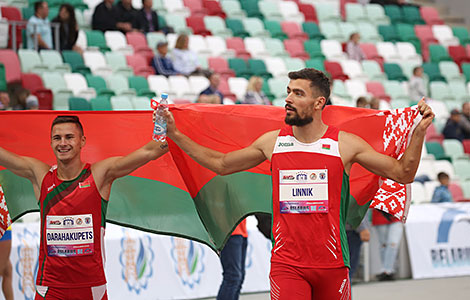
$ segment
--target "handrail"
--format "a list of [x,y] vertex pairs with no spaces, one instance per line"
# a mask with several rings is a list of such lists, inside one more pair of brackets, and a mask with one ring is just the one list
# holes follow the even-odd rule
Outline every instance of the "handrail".
[[[12,48],[15,52],[17,49],[17,40],[16,31],[17,27],[26,27],[28,23],[28,21],[24,20],[20,21],[14,20],[6,20],[11,27],[11,32],[10,30],[12,42]],[[59,51],[60,49],[60,36],[59,38],[60,23],[59,23],[53,22],[55,23],[50,23],[50,25],[54,31],[55,32],[54,41],[55,46],[55,50]],[[34,36],[34,48],[37,52],[38,48],[38,39],[36,34],[37,30],[37,24],[32,24],[33,26],[34,32],[33,30]]]

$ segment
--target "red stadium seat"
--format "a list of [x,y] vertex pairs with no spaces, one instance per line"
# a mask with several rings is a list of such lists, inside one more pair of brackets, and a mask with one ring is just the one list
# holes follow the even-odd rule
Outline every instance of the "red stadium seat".
[[202,16],[207,15],[207,10],[204,8],[201,0],[183,0],[184,5],[190,9],[192,17],[193,16]]
[[444,22],[440,17],[438,12],[434,7],[430,7],[424,6],[420,8],[420,12],[423,19],[428,25],[433,25],[444,24]]
[[228,63],[224,58],[220,57],[210,57],[209,59],[208,57],[208,62],[209,68],[215,71],[221,75],[223,77],[235,77],[236,75],[234,71],[229,68]]
[[337,62],[328,61],[324,61],[325,71],[329,73],[331,75],[332,79],[338,79],[344,81],[344,80],[348,80],[349,78],[343,71],[341,65]]
[[380,56],[378,52],[375,44],[369,43],[362,43],[361,42],[360,47],[366,57],[367,60],[372,60],[376,61],[381,67],[383,72],[384,57]]
[[432,27],[429,25],[416,25],[415,27],[415,31],[416,35],[421,42],[421,46],[423,58],[426,61],[430,60],[429,59],[429,45],[432,44],[439,44],[438,40],[435,38],[432,31]]
[[310,58],[307,52],[305,52],[302,41],[295,39],[287,39],[283,41],[286,50],[290,55],[291,57],[295,57],[300,58],[304,60],[306,60],[310,59]]
[[242,38],[238,37],[234,37],[230,38],[226,38],[226,45],[228,49],[232,49],[236,52],[236,56],[242,58],[247,59],[251,58],[251,54],[246,50],[244,42]]
[[21,78],[22,86],[26,89],[27,89],[32,93],[38,90],[45,89],[43,82],[40,76],[34,73],[23,73],[21,74]]
[[[1,7],[1,15],[2,17],[11,21],[23,21],[21,13],[19,9],[15,7],[6,6],[2,6],[4,7]],[[22,30],[25,26],[17,26],[16,29],[16,49],[19,49],[22,42]],[[8,43],[8,48],[12,48],[12,38],[10,35]],[[9,26],[9,31],[11,34],[11,26]]]
[[460,45],[456,46],[449,46],[448,50],[449,54],[456,63],[457,63],[460,67],[462,63],[470,63],[470,56],[468,56],[464,47]]
[[132,55],[126,56],[126,60],[128,65],[133,68],[135,75],[138,76],[148,77],[150,75],[154,75],[154,69],[147,64],[147,60],[144,56],[137,54]]
[[448,187],[454,201],[455,202],[470,202],[470,199],[465,198],[463,191],[460,185],[456,183],[450,183]]
[[434,124],[431,124],[428,128],[426,132],[426,136],[425,138],[426,142],[439,142],[441,145],[445,137],[440,133],[438,132],[437,131],[435,127]]
[[465,153],[470,154],[470,139],[466,139],[462,141],[462,143],[464,150]]
[[205,26],[204,20],[202,16],[191,16],[186,18],[186,22],[189,27],[193,29],[193,33],[199,35],[207,36],[208,35],[212,35],[211,33]]
[[140,32],[127,32],[126,35],[127,43],[133,47],[135,52],[141,49],[149,49],[146,38],[144,34]]
[[366,87],[368,92],[372,94],[373,96],[386,101],[389,102],[391,101],[391,97],[387,94],[386,93],[384,88],[381,82],[377,82],[369,81],[371,82],[366,82]]
[[224,19],[226,18],[226,15],[218,1],[210,0],[203,0],[203,7],[207,9],[208,15],[214,16],[218,16]]
[[227,78],[221,77],[220,83],[218,88],[222,93],[224,97],[224,98],[228,98],[234,101],[238,100],[237,99],[236,95],[231,92],[229,87]]
[[13,50],[7,49],[1,49],[0,52],[0,63],[3,63],[5,67],[6,77],[6,79],[8,83],[21,81],[21,70],[20,63],[19,59],[17,55]]
[[304,32],[302,30],[299,24],[295,22],[286,21],[282,21],[281,24],[282,31],[286,33],[288,35],[289,39],[298,39],[302,41],[307,40],[309,39],[308,35]]
[[316,11],[314,6],[310,4],[304,3],[299,3],[301,2],[298,3],[299,11],[304,14],[305,19],[306,23],[307,21],[314,22],[318,24],[318,19]]
[[38,99],[39,109],[42,110],[52,110],[53,108],[53,94],[51,90],[47,89],[42,89],[36,91],[31,94],[34,94]]

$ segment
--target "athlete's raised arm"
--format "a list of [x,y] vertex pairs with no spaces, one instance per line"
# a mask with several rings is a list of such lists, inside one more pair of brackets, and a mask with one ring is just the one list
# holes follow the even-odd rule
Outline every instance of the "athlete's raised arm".
[[164,114],[167,119],[167,134],[176,144],[194,160],[204,167],[209,169],[218,174],[222,175],[226,175],[249,169],[258,165],[267,159],[271,159],[275,141],[279,131],[272,131],[264,134],[247,147],[242,149],[227,153],[223,153],[200,145],[193,141],[177,129],[172,113],[168,111]]
[[[403,155],[399,160],[377,152],[368,144],[358,136],[341,131],[340,140],[341,138],[340,151],[345,154],[346,167],[348,170],[355,161],[372,172],[383,177],[388,178],[401,183],[411,183],[414,179],[420,160],[426,130],[432,122],[434,115],[431,108],[425,103],[423,98],[418,104],[418,108],[423,117],[415,129],[412,136],[409,144]],[[341,144],[347,145],[347,148],[341,149]]]
[[14,173],[15,175],[26,178],[32,182],[36,194],[38,197],[42,179],[50,168],[50,166],[34,158],[25,156],[21,156],[0,147],[0,165],[4,167]]

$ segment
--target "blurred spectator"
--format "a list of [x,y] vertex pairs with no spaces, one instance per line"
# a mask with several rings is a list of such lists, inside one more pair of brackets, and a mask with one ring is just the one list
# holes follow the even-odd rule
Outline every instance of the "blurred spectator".
[[8,106],[10,106],[10,98],[8,93],[4,91],[0,91],[0,110],[7,110],[12,109]]
[[199,74],[205,74],[201,67],[196,53],[188,49],[189,42],[189,38],[186,34],[182,34],[178,36],[174,49],[172,51],[172,60],[176,71],[184,75]]
[[262,90],[263,82],[263,78],[256,76],[252,76],[249,81],[248,84],[246,93],[244,99],[244,104],[261,104],[270,105],[271,103],[268,98],[264,93]]
[[35,36],[37,37],[38,49],[51,49],[53,45],[52,38],[52,32],[49,21],[48,17],[49,11],[48,3],[45,1],[39,1],[34,3],[34,15],[29,18],[27,25],[27,45],[29,49],[35,49]]
[[372,223],[378,234],[380,251],[380,258],[382,263],[381,272],[377,277],[379,281],[387,281],[394,280],[394,269],[400,243],[403,233],[403,224],[397,219],[391,215],[382,211],[374,209],[372,213]]
[[444,128],[442,133],[443,133],[445,139],[456,139],[462,141],[464,138],[464,134],[463,129],[461,123],[462,116],[460,112],[456,109],[453,109],[451,112],[450,117],[447,121]]
[[348,43],[347,41],[346,51],[348,55],[349,59],[355,60],[357,61],[361,61],[366,58],[363,52],[359,45],[360,35],[360,34],[356,32],[351,34]]
[[220,76],[219,74],[214,72],[215,73],[210,74],[208,78],[210,83],[209,87],[208,87],[200,93],[199,97],[197,101],[199,103],[224,104],[223,103],[223,95],[218,89],[218,87],[220,83]]
[[369,102],[369,107],[370,109],[379,110],[380,108],[380,99],[376,97],[372,97]]
[[464,139],[470,139],[470,102],[464,102],[462,106],[462,116],[461,120],[462,128],[464,132]]
[[117,22],[122,25],[119,29],[124,33],[128,32],[133,31],[135,27],[137,22],[136,17],[137,19],[137,10],[133,8],[132,4],[132,0],[120,0],[116,5],[116,9],[118,13],[118,17]]
[[13,97],[12,106],[13,110],[37,110],[39,107],[38,98],[34,95],[31,94],[29,90],[24,88],[20,88],[20,90],[16,92],[16,97]]
[[142,0],[143,5],[142,9],[136,12],[136,17],[135,28],[140,31],[146,33],[151,32],[160,31],[157,12],[153,8],[153,0]]
[[439,181],[441,185],[435,188],[431,201],[432,203],[451,202],[453,201],[451,193],[448,187],[449,185],[449,176],[445,172],[441,172],[437,174],[438,181]]
[[60,23],[59,36],[59,47],[60,51],[65,50],[74,50],[80,53],[84,52],[76,43],[78,37],[78,33],[79,27],[75,16],[75,12],[73,6],[69,4],[62,4],[60,8],[59,14],[51,21],[55,23]]
[[168,49],[168,44],[166,41],[162,41],[157,44],[157,52],[158,52],[153,59],[152,58],[151,64],[157,74],[166,76],[175,75],[179,75],[179,74],[174,68],[173,63],[170,58],[167,57]]
[[92,18],[92,30],[99,30],[104,32],[110,30],[119,30],[127,32],[132,30],[132,24],[119,22],[119,13],[115,6],[113,6],[114,0],[105,0],[96,6]]
[[413,101],[418,101],[422,98],[427,96],[426,84],[423,78],[423,68],[419,66],[413,69],[413,75],[410,79],[409,84],[409,92],[410,96]]
[[359,97],[358,99],[357,97],[356,103],[356,107],[361,108],[367,108],[369,107],[369,103],[366,97]]
[[361,247],[363,242],[368,242],[370,239],[370,224],[368,219],[368,215],[367,213],[360,225],[355,229],[348,223],[346,223],[346,232],[350,254],[350,266],[349,275],[350,279],[353,277],[357,269],[359,262]]

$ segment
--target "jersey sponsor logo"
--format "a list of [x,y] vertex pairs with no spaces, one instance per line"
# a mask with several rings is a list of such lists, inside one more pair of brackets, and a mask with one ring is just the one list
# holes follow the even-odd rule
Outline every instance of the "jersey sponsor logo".
[[29,230],[25,227],[23,230],[14,230],[15,238],[18,242],[17,252],[18,256],[18,259],[14,267],[18,276],[17,289],[22,293],[25,300],[35,300],[36,288],[35,282],[39,266],[38,258],[39,254],[39,247],[37,243],[40,238],[38,232]]
[[294,143],[292,142],[279,142],[278,145],[278,147],[293,147],[294,145]]
[[85,224],[88,225],[91,223],[91,218],[90,217],[86,217],[85,220]]
[[316,180],[317,178],[317,177],[316,173],[311,173],[310,176],[311,181],[312,180]]
[[347,279],[344,279],[342,282],[341,286],[339,290],[339,293],[342,294],[345,286],[347,282]]
[[302,172],[298,172],[296,175],[296,180],[299,181],[306,181],[308,180],[308,176],[306,172],[300,171]]
[[283,178],[281,179],[289,181],[290,180],[295,180],[295,177],[292,175],[285,175],[281,177]]
[[82,225],[83,223],[82,219],[81,218],[77,218],[76,220],[76,224],[78,225]]
[[205,268],[205,252],[202,245],[193,241],[175,237],[171,237],[172,244],[171,255],[173,261],[176,274],[178,275],[183,285],[192,290],[198,285],[200,284],[201,278]]
[[122,228],[123,236],[121,239],[120,261],[121,267],[121,277],[127,286],[129,291],[138,295],[143,291],[147,289],[150,282],[155,273],[153,269],[153,264],[155,255],[152,249],[151,239],[149,235],[145,234],[141,236],[137,237],[134,231],[126,228]]
[[321,180],[325,180],[326,178],[326,173],[323,172],[319,174],[319,179]]
[[64,218],[63,223],[64,226],[72,226],[74,225],[74,221],[73,218]]
[[79,188],[87,188],[91,186],[90,182],[87,180],[86,181],[80,182],[79,183]]
[[61,225],[61,221],[59,220],[50,220],[49,223],[49,225]]

